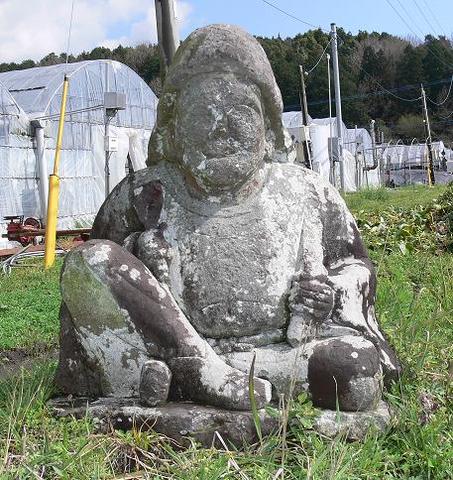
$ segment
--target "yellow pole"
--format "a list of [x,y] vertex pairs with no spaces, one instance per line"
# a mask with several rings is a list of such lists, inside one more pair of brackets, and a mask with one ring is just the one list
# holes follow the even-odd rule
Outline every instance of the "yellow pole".
[[59,195],[59,178],[58,174],[63,135],[69,81],[67,76],[64,77],[60,116],[58,130],[53,172],[49,177],[49,191],[47,213],[47,218],[45,228],[45,250],[44,263],[46,269],[51,268],[55,263],[56,236],[58,209]]

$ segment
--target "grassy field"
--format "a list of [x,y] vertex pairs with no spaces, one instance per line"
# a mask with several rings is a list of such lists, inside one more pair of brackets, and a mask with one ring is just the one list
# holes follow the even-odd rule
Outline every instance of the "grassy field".
[[27,264],[37,265],[33,268],[15,268],[10,276],[0,275],[0,351],[19,348],[31,351],[38,351],[44,349],[49,349],[57,345],[58,324],[56,320],[60,302],[59,283],[59,272],[62,260],[57,260],[57,267],[48,271],[42,271],[42,260],[27,260]]
[[[363,442],[347,443],[341,437],[330,442],[309,429],[313,410],[308,400],[295,405],[292,424],[287,441],[277,436],[266,439],[263,444],[247,448],[240,452],[201,448],[195,444],[191,448],[183,450],[153,432],[112,432],[108,435],[99,435],[90,420],[56,420],[50,415],[45,402],[53,394],[52,377],[55,364],[47,362],[30,371],[0,382],[0,479],[99,479],[104,478],[195,479],[337,479],[405,479],[416,480],[453,478],[453,405],[452,401],[453,355],[453,254],[440,251],[435,230],[419,231],[425,224],[415,215],[416,228],[406,227],[406,212],[419,211],[417,204],[429,209],[447,187],[412,187],[407,189],[370,191],[345,196],[354,214],[360,216],[365,238],[378,271],[377,311],[383,327],[397,351],[404,365],[403,378],[385,396],[397,413],[397,419],[386,434],[378,436],[372,431]],[[34,351],[52,347],[57,343],[58,287],[58,268],[47,274],[38,269],[15,270],[9,278],[0,278],[0,349],[22,348]],[[396,208],[402,211],[394,219],[395,225],[385,224],[385,228],[375,228],[375,216],[384,218]],[[406,230],[422,237],[422,245],[405,237]],[[389,235],[386,229],[400,232]],[[405,224],[398,230],[402,217]],[[400,247],[402,240],[409,248]],[[277,473],[281,467],[285,475]]]
[[345,198],[350,209],[354,212],[362,210],[369,212],[379,212],[390,207],[403,208],[412,208],[417,205],[426,205],[430,203],[448,188],[444,185],[438,185],[428,188],[424,185],[413,185],[403,188],[396,188],[392,189],[388,188],[369,189],[361,192],[359,194],[355,193],[346,194]]

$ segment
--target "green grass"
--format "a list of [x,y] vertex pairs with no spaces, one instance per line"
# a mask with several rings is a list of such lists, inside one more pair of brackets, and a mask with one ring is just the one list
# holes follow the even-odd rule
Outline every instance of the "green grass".
[[357,212],[362,210],[366,212],[377,212],[390,207],[407,209],[419,205],[423,206],[429,203],[446,191],[448,187],[445,185],[436,185],[432,187],[428,187],[423,185],[414,185],[409,187],[399,188],[380,188],[363,190],[357,193],[350,193],[343,195],[352,212]]
[[49,348],[57,344],[58,324],[57,320],[60,301],[59,280],[59,272],[62,260],[57,260],[57,267],[45,272],[42,267],[42,261],[25,260],[32,267],[13,268],[11,275],[7,276],[0,274],[0,351],[21,348],[29,350],[44,348]]
[[[57,420],[50,415],[45,402],[53,393],[51,380],[55,364],[46,364],[16,379],[0,383],[0,479],[106,479],[132,471],[141,471],[146,476],[133,478],[197,480],[248,478],[252,480],[272,479],[281,467],[283,451],[285,480],[316,479],[354,480],[358,479],[451,480],[453,476],[453,406],[452,397],[453,363],[453,254],[427,251],[415,248],[401,252],[398,248],[381,248],[369,250],[378,270],[377,310],[382,326],[403,363],[404,373],[401,381],[385,395],[397,414],[397,420],[383,436],[371,432],[363,442],[349,443],[340,438],[328,441],[309,429],[313,410],[308,402],[296,404],[286,447],[278,436],[265,439],[260,445],[245,448],[242,452],[200,448],[195,444],[184,451],[155,433],[135,431],[97,434],[91,420]],[[2,321],[1,329],[10,335],[4,345],[32,345],[25,320],[33,318],[36,341],[56,343],[58,303],[58,269],[48,274],[38,270],[16,271],[5,283],[16,299],[8,305],[9,322],[19,320],[21,335],[14,335],[15,326]],[[361,193],[345,197],[353,210],[367,210],[371,216],[395,206],[408,209],[422,202],[426,205],[441,192],[443,188],[412,187],[405,189]],[[9,298],[2,290],[0,304]],[[30,283],[41,288],[26,289]],[[435,241],[434,237],[428,235],[426,241]]]

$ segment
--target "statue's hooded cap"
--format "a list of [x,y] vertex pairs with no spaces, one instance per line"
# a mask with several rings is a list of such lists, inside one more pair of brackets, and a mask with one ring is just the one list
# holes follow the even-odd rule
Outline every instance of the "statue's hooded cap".
[[154,164],[164,158],[171,159],[172,145],[174,134],[174,113],[176,100],[181,89],[195,76],[205,76],[210,74],[229,73],[257,85],[260,91],[265,116],[270,122],[270,128],[273,133],[273,148],[275,152],[286,152],[284,130],[281,116],[283,107],[281,95],[268,59],[262,47],[255,38],[237,26],[220,24],[216,24],[201,28],[196,30],[179,46],[167,75],[163,91],[159,101],[157,122],[151,138],[148,164]]

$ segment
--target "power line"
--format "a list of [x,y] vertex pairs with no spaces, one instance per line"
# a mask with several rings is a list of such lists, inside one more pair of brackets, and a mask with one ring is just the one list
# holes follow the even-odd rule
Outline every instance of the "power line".
[[400,0],[396,0],[406,15],[409,21],[411,21],[413,24],[417,29],[424,37],[425,33],[418,25],[413,18],[411,14],[407,11],[405,6],[404,5]]
[[[390,90],[386,88],[376,79],[368,72],[366,70],[363,66],[360,65],[359,68],[362,71],[373,81],[380,87],[382,92],[385,92],[399,100],[409,102],[414,102],[418,101],[422,98],[421,96],[414,98],[409,99],[407,98],[401,97],[392,92],[397,91],[398,91],[398,89],[394,89]],[[344,43],[346,43],[344,39],[340,37],[343,42]]]
[[453,83],[453,75],[452,75],[449,88],[445,98],[440,102],[436,102],[431,99],[427,96],[426,98],[433,104],[439,106],[443,105],[446,102],[450,95]]
[[420,14],[425,21],[428,25],[432,32],[434,33],[436,29],[435,28],[425,14],[422,9],[419,5],[417,1],[418,0],[413,0],[413,2],[418,10]]
[[423,97],[419,96],[420,97],[410,99],[398,96],[390,90],[389,90],[384,87],[370,74],[362,67],[360,67],[363,72],[373,81],[385,92],[399,100],[409,102],[414,102],[418,101]]
[[330,40],[324,49],[322,53],[317,61],[313,67],[304,73],[307,75],[311,74],[317,67],[321,61],[330,45],[332,40]]
[[[387,94],[392,94],[398,91],[406,91],[420,88],[420,84],[408,84],[400,87],[389,89],[377,90],[377,91],[360,94],[351,95],[342,97],[342,100],[359,100],[375,96],[379,96]],[[429,86],[438,85],[450,82],[452,80],[449,78],[447,79],[443,79],[437,80],[430,82],[424,83],[425,86]],[[329,103],[329,99],[323,99],[319,100],[314,100],[308,103],[308,105],[312,106],[325,104]],[[300,106],[298,105],[286,105],[284,110],[293,109]],[[417,99],[420,100],[421,96]]]
[[418,35],[412,28],[408,22],[406,20],[389,0],[385,0],[386,2],[393,10],[397,15],[403,22],[407,27],[416,37],[416,38],[420,40],[419,36]]
[[[398,89],[392,89],[390,90],[386,88],[376,79],[368,72],[366,71],[364,67],[360,65],[359,68],[362,71],[372,80],[380,87],[383,92],[386,92],[399,100],[409,102],[414,102],[419,101],[422,97],[420,96],[416,98],[406,99],[408,98],[401,97],[393,93],[394,91],[398,91]],[[339,35],[338,35],[344,45],[346,43],[344,39]]]
[[321,27],[301,19],[298,17],[280,8],[274,4],[266,0],[260,0],[264,3],[268,5],[287,16],[308,26],[312,27],[316,29],[320,29],[325,32],[329,32],[326,30]]
[[[397,95],[392,91],[387,89],[361,66],[360,69],[373,81],[381,88],[381,92],[376,92],[366,95],[357,95],[343,98],[345,99],[358,98],[366,98],[367,96],[378,95],[386,93],[401,101],[412,102],[418,101],[422,98],[421,96],[409,99]],[[329,32],[321,27],[305,21],[294,15],[280,8],[274,4],[266,0],[261,0],[261,1],[287,16],[306,25],[319,29],[325,32]],[[416,37],[421,41],[421,40],[404,18],[389,0],[385,0],[388,4]],[[331,42],[330,40],[320,57],[314,66],[306,73],[309,74],[317,67]],[[432,55],[447,66],[448,65],[428,48]],[[312,101],[309,105],[313,105]],[[400,5],[402,4],[397,0]],[[403,9],[407,12],[403,6]],[[453,81],[453,75],[452,77],[452,83]],[[396,89],[391,89],[395,91]]]
[[[395,7],[391,2],[390,0],[385,0],[386,2],[394,11],[403,22],[421,43],[423,44],[424,42],[412,28],[408,22],[406,20]],[[437,55],[434,51],[430,49],[428,45],[426,47],[429,52],[441,63],[447,67],[451,69],[451,65],[449,65],[443,61],[443,59],[438,56]]]
[[423,0],[423,2],[425,6],[427,11],[429,11],[432,17],[444,35],[446,38],[447,36],[447,34],[446,34],[444,29],[438,20],[432,9],[430,7],[427,1],[428,0]]
[[[453,114],[453,110],[451,113],[444,117],[445,116],[439,116],[439,118],[443,119],[441,120],[446,120],[450,118]],[[438,122],[433,122],[436,123],[440,123]]]

